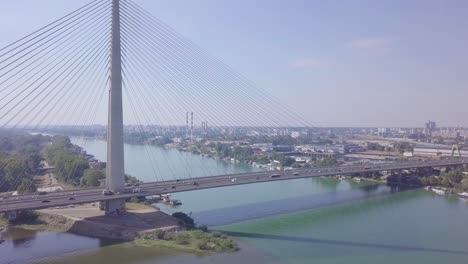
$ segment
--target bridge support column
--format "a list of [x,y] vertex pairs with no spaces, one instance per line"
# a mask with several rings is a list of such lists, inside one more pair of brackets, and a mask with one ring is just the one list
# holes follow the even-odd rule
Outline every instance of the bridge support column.
[[16,220],[17,216],[17,212],[15,211],[8,211],[6,214],[8,221],[12,222]]
[[[106,187],[117,195],[117,192],[123,192],[125,183],[124,172],[124,156],[123,133],[123,116],[122,93],[121,51],[120,32],[120,0],[112,0],[112,35],[111,58],[111,69],[108,112],[107,149],[106,182]],[[125,209],[125,200],[119,199],[105,202],[105,208],[106,214],[112,214],[116,212],[123,212]]]
[[106,215],[118,215],[124,212],[125,210],[125,199],[117,199],[115,200],[108,200],[104,202],[105,214]]

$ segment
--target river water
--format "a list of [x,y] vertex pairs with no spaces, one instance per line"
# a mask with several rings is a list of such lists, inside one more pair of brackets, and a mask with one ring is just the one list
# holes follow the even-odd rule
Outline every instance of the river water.
[[[410,190],[397,192],[384,185],[314,178],[227,187],[174,194],[173,198],[180,199],[184,204],[174,209],[158,204],[166,212],[183,211],[191,214],[198,224],[206,224],[212,229],[222,230],[237,238],[242,248],[239,253],[198,256],[173,252],[169,250],[139,247],[129,243],[119,243],[64,233],[27,231],[19,229],[10,229],[3,235],[6,240],[0,247],[0,263],[217,263],[404,263],[468,263],[468,231],[466,224],[468,217],[468,203],[455,197],[441,196],[422,190]],[[125,145],[126,171],[146,182],[160,178],[166,179],[250,171],[254,169],[246,165],[223,162],[157,147]],[[105,143],[101,141],[80,141],[73,139],[75,143],[83,145],[88,152],[95,155],[98,159],[105,160]]]

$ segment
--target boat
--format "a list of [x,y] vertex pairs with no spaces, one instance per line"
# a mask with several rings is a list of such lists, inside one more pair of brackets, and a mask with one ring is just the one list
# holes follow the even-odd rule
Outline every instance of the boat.
[[446,190],[439,188],[432,188],[432,191],[436,193],[437,194],[441,195],[445,195],[446,191]]
[[168,203],[172,206],[175,206],[182,205],[181,201],[177,200],[172,200]]

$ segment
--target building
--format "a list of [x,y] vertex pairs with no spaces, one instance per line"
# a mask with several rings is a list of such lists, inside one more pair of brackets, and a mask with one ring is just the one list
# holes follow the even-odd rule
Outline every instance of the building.
[[296,131],[292,131],[291,133],[291,137],[294,138],[299,138],[301,136],[300,132]]
[[426,136],[428,140],[428,142],[432,142],[432,136],[434,131],[435,133],[436,127],[436,123],[433,121],[428,120],[428,121],[425,125],[424,133]]
[[385,137],[387,135],[388,131],[388,129],[386,128],[378,128],[378,136]]
[[468,150],[466,149],[460,149],[458,154],[458,150],[453,148],[452,146],[446,145],[441,145],[433,146],[435,147],[420,145],[422,146],[415,146],[413,149],[413,156],[417,156],[434,157],[443,156],[447,157],[448,156],[452,156],[453,152],[453,156],[457,156],[461,155],[463,157],[468,157]]
[[290,152],[294,151],[294,147],[289,145],[276,145],[272,146],[273,151],[280,152]]

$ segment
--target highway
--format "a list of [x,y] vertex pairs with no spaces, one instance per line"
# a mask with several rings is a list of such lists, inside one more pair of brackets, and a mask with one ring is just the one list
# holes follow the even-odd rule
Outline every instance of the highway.
[[103,188],[92,188],[61,191],[41,195],[37,194],[33,194],[14,196],[6,196],[0,197],[0,212],[35,209],[40,209],[52,207],[63,206],[109,200],[127,198],[138,196],[147,196],[159,194],[180,192],[237,185],[274,181],[314,177],[340,175],[369,172],[399,170],[417,168],[451,166],[467,164],[468,159],[458,158],[450,158],[442,160],[416,161],[387,163],[370,165],[359,164],[359,165],[338,166],[319,168],[303,169],[299,169],[292,171],[266,171],[250,173],[203,177],[181,180],[176,180],[146,183],[142,183],[138,186],[133,186],[129,189],[140,188],[140,193],[125,193],[110,195],[102,195]]

